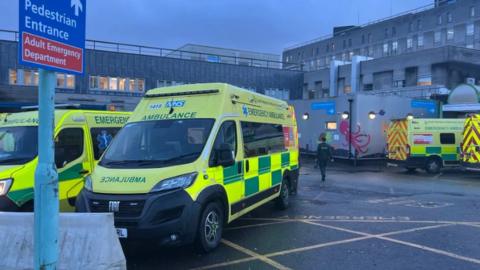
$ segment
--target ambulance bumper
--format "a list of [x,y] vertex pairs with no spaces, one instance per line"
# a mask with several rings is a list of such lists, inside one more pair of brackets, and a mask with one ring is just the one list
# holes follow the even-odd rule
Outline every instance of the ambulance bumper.
[[461,166],[467,170],[472,171],[480,171],[480,163],[473,163],[467,162],[463,162],[462,161]]
[[415,168],[425,168],[426,158],[422,157],[410,157],[405,160],[401,160],[387,159],[387,165],[390,166],[396,167]]
[[[180,245],[192,243],[194,241],[200,214],[201,208],[200,204],[194,202],[188,194],[183,190],[176,190],[160,193],[156,193],[136,195],[100,194],[82,190],[76,201],[76,208],[77,212],[113,212],[114,216],[115,228],[127,229],[127,236],[126,240],[153,241],[161,245]],[[119,202],[118,209],[112,208],[111,202]]]
[[0,196],[0,211],[9,212],[15,212],[20,211],[20,208],[11,200],[6,196]]

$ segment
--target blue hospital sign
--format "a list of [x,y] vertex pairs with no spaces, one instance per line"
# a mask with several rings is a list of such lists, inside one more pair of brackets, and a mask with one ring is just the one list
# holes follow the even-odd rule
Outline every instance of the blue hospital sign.
[[59,71],[82,74],[84,65],[85,35],[85,20],[86,0],[19,0],[19,30],[20,34],[19,59],[20,64]]

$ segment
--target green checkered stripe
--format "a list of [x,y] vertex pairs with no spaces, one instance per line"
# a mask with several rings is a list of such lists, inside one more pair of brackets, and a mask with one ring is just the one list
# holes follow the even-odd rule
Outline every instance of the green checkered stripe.
[[[272,172],[271,163],[271,156],[264,156],[258,157],[258,176],[250,177],[252,178],[245,179],[245,195],[247,197],[256,193],[259,191],[259,176],[266,174],[271,174],[271,187],[278,185],[282,182],[282,169],[288,169],[293,170],[298,169],[298,165],[294,165],[290,166],[290,152],[285,152],[281,154],[281,169],[273,170]],[[239,174],[238,171],[243,172],[244,161],[240,161],[231,166],[223,169],[224,183],[225,185],[233,183],[239,181],[243,180],[243,174]]]
[[460,155],[461,151],[460,146],[456,147],[456,153],[452,153],[452,151],[447,151],[446,149],[442,149],[442,147],[431,147],[427,146],[424,150],[424,153],[419,153],[411,154],[412,157],[423,157],[432,155],[436,155],[440,156],[443,160],[448,161],[456,161],[460,160]]

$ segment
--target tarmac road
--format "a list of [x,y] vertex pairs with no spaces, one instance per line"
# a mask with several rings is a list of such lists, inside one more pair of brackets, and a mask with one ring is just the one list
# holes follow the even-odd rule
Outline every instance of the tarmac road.
[[457,170],[452,170],[433,176],[421,172],[409,174],[399,169],[388,169],[382,170],[367,168],[354,169],[344,166],[331,168],[326,183],[320,182],[319,172],[308,165],[301,169],[299,194],[292,198],[291,207],[285,211],[279,211],[271,204],[267,204],[228,226],[224,234],[222,245],[211,254],[203,255],[195,254],[190,247],[170,248],[160,248],[150,245],[146,245],[127,250],[127,261],[129,269],[403,269],[480,269],[480,174],[470,174]]

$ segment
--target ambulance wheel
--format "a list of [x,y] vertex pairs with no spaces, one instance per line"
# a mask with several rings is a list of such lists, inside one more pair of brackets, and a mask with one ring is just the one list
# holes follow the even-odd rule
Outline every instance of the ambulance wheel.
[[209,202],[203,210],[201,215],[195,243],[195,247],[198,252],[203,253],[207,253],[215,249],[220,243],[222,237],[224,218],[224,212],[220,203],[216,202]]
[[280,193],[279,197],[277,198],[275,202],[278,209],[279,208],[280,210],[284,210],[288,208],[289,206],[289,199],[290,195],[288,179],[284,178],[284,179],[282,182]]
[[440,172],[442,165],[440,159],[436,158],[431,158],[427,160],[426,169],[427,173],[432,174],[437,174]]

